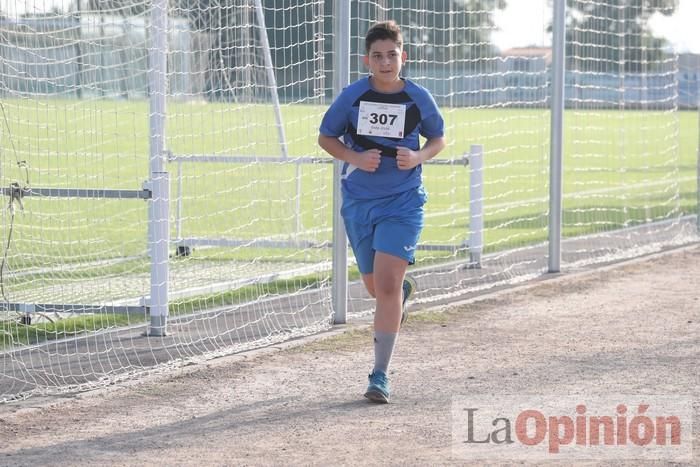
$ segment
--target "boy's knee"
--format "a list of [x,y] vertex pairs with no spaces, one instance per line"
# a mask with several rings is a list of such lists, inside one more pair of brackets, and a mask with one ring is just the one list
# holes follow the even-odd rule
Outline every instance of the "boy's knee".
[[393,296],[401,292],[401,284],[394,283],[394,281],[382,281],[378,284],[375,284],[375,288],[373,296],[376,298],[377,295],[380,295],[384,297],[388,297]]

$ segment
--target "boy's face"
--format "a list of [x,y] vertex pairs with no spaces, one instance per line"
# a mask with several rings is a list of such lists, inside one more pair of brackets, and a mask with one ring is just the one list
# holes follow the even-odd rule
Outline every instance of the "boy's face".
[[393,41],[389,39],[384,39],[373,42],[368,53],[364,58],[364,63],[372,74],[373,78],[382,84],[389,84],[397,81],[403,64],[407,58],[407,54]]

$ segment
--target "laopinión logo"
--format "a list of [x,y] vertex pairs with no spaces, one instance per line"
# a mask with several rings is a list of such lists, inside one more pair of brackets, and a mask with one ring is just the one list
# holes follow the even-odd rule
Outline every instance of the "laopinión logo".
[[517,460],[550,459],[649,459],[683,461],[692,460],[692,401],[691,397],[672,395],[549,396],[489,396],[454,397],[452,404],[452,452],[455,457],[466,459],[510,459]]

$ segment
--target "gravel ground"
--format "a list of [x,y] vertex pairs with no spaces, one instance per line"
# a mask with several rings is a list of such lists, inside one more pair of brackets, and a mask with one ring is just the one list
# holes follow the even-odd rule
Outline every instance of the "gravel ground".
[[[391,405],[372,405],[362,398],[372,360],[370,329],[366,323],[354,323],[314,337],[199,364],[167,374],[152,375],[135,382],[57,399],[34,398],[0,407],[0,465],[385,465],[502,465],[509,459],[489,458],[482,461],[456,456],[452,449],[452,404],[459,396],[538,395],[542,396],[638,394],[682,395],[692,401],[693,433],[693,456],[687,465],[700,465],[700,246],[696,245],[602,268],[554,276],[444,307],[415,312],[399,337],[390,375],[393,388]],[[538,460],[537,464],[572,465],[573,459],[555,456]],[[613,465],[668,465],[667,461],[646,461],[628,459]],[[576,461],[582,465],[610,465],[609,460]]]

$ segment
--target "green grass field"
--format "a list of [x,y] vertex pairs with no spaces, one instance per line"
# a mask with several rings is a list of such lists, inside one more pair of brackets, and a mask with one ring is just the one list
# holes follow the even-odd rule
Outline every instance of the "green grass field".
[[[564,236],[573,236],[697,212],[696,184],[698,112],[566,111],[564,203]],[[139,189],[148,176],[148,102],[50,100],[36,101],[5,100],[7,119],[1,142],[3,186],[15,181],[25,184],[25,169],[15,161],[25,161],[31,187],[57,187]],[[300,168],[300,219],[296,219],[297,168],[289,164],[183,164],[183,233],[187,235],[244,238],[291,235],[299,221],[305,230],[317,231],[316,239],[329,239],[331,172],[329,164],[305,165]],[[458,157],[468,152],[470,144],[484,144],[486,152],[484,177],[486,251],[493,251],[545,240],[547,221],[549,113],[542,109],[444,109],[449,145],[441,157]],[[78,262],[144,254],[147,213],[144,201],[27,198],[24,213],[15,217],[12,261],[16,267],[41,265],[38,257]],[[281,154],[270,106],[172,102],[168,104],[167,147],[174,154],[256,155],[260,157]],[[468,232],[468,168],[431,165],[424,170],[430,198],[424,240],[433,243],[460,243]],[[316,129],[325,108],[299,105],[282,108],[290,156],[323,155],[316,145]],[[176,195],[176,164],[167,164],[172,179],[171,198]],[[240,249],[235,252],[216,251],[216,257],[251,256]],[[285,252],[284,258],[294,257],[295,253]]]
[[[563,234],[570,237],[697,213],[697,172],[698,112],[580,111],[566,111]],[[142,200],[25,197],[23,210],[3,209],[3,234],[7,257],[2,294],[29,296],[35,288],[52,286],[51,301],[41,295],[38,302],[65,303],[61,290],[120,283],[124,277],[139,276],[144,288],[150,266],[147,250],[148,204]],[[149,172],[148,103],[140,102],[48,100],[38,101],[4,100],[3,105],[6,117],[0,139],[0,166],[4,188],[15,182],[33,187],[140,189]],[[182,170],[182,236],[247,239],[262,238],[331,240],[331,164],[274,164],[170,163],[166,165],[171,177],[171,240],[176,238],[178,171]],[[440,158],[460,158],[474,144],[484,144],[485,253],[544,242],[548,235],[549,112],[542,109],[444,109],[448,146]],[[270,106],[172,102],[168,104],[167,147],[173,155],[232,155],[279,156],[281,152]],[[423,170],[429,197],[423,241],[430,244],[459,245],[469,236],[469,167],[428,165]],[[146,316],[104,315],[72,318],[29,326],[0,320],[0,349],[140,323]],[[238,247],[201,249],[184,261],[196,270],[203,262],[272,263],[313,263],[330,258],[330,249],[283,249]],[[207,296],[195,296],[170,303],[170,313],[176,315],[314,286],[326,277],[313,276],[277,281]],[[283,110],[289,155],[326,157],[316,145],[317,128],[325,108],[316,106],[285,106]],[[453,257],[451,252],[424,252],[419,254],[421,265]]]

